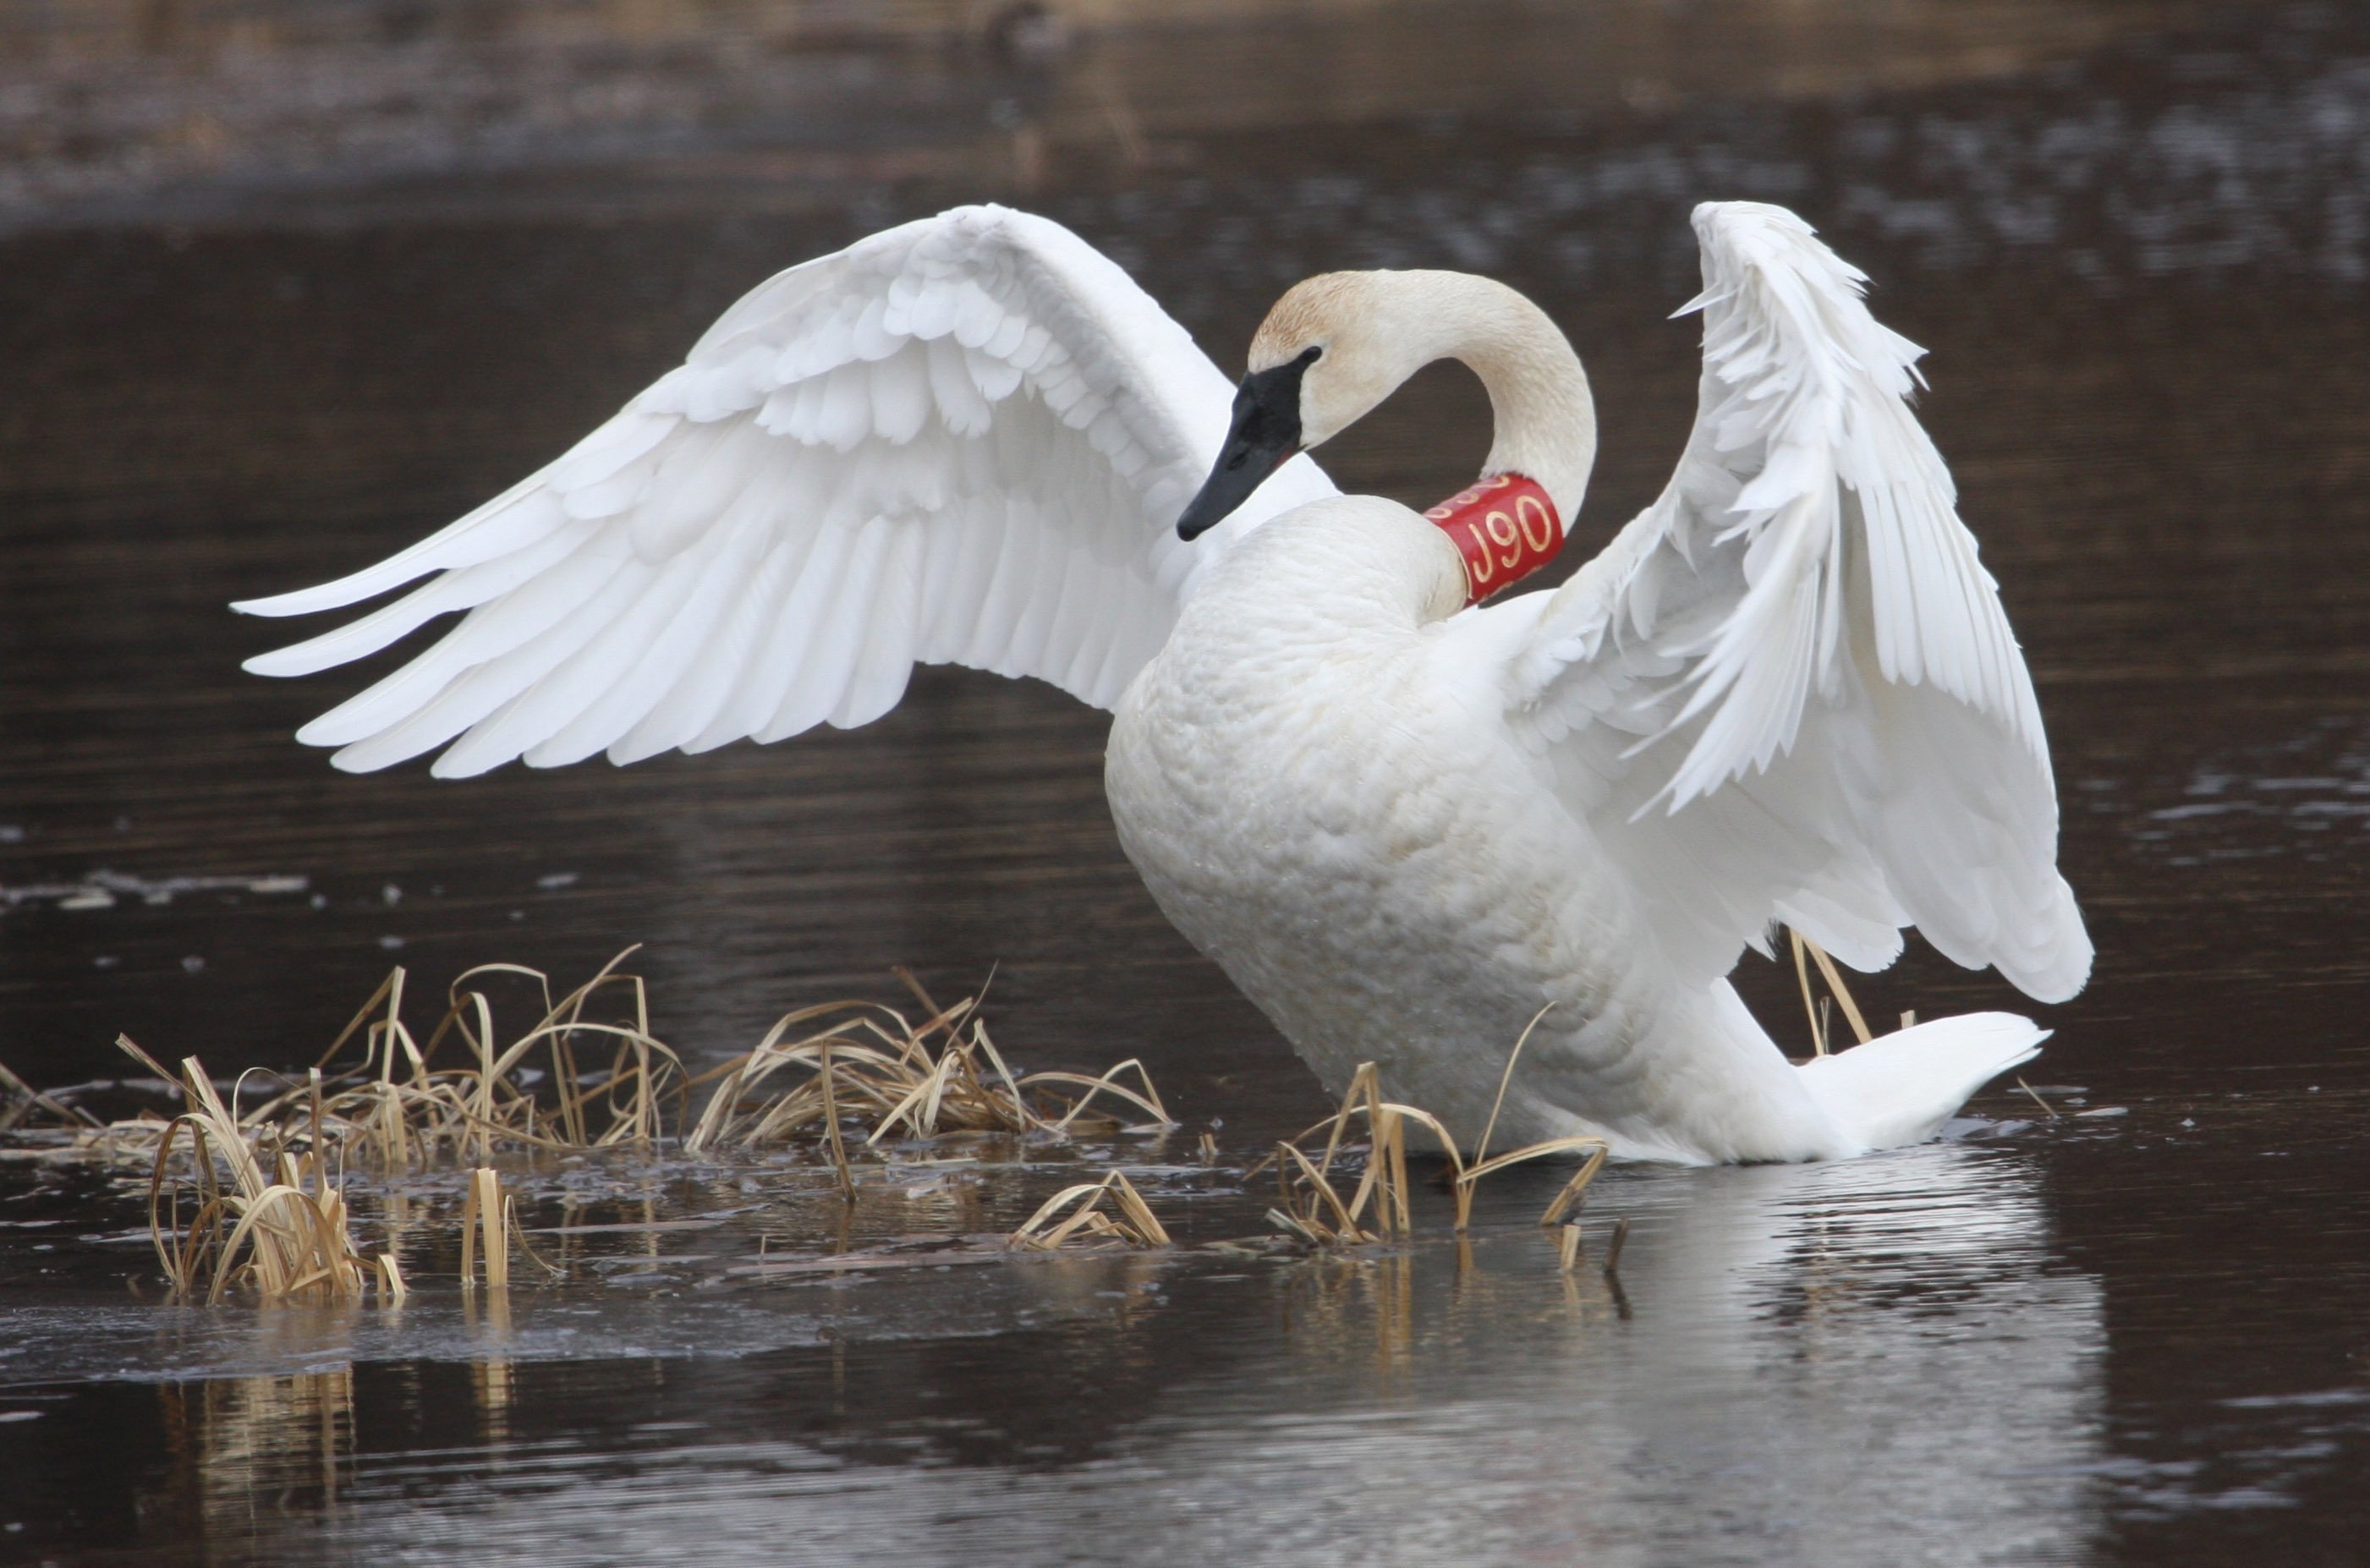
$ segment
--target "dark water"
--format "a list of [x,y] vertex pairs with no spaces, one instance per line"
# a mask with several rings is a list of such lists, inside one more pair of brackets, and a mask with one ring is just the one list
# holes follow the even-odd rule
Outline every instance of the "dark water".
[[[368,1202],[421,1284],[402,1311],[161,1308],[138,1202],[101,1181],[0,1167],[0,1561],[728,1562],[2353,1562],[2370,1560],[2370,25],[2345,9],[1821,9],[1792,26],[1721,8],[1514,15],[1511,75],[1570,92],[1481,92],[1432,12],[1304,16],[1290,58],[1343,60],[1326,93],[1293,89],[1271,33],[1191,32],[1038,60],[857,52],[906,94],[844,122],[697,121],[647,157],[631,117],[573,162],[516,138],[420,166],[350,157],[299,179],[260,149],[223,175],[141,185],[139,158],[18,152],[0,278],[0,1059],[40,1082],[115,1075],[114,1033],[216,1066],[309,1061],[394,962],[428,987],[495,957],[578,976],[638,940],[663,1037],[701,1059],[742,1048],[788,1007],[891,987],[896,962],[948,993],[994,981],[998,1041],[1037,1067],[1145,1056],[1185,1130],[1064,1157],[1130,1165],[1189,1244],[1257,1232],[1262,1200],[1189,1161],[1205,1128],[1235,1165],[1323,1111],[1315,1084],[1255,1013],[1162,923],[1118,852],[1099,791],[1102,720],[1042,687],[935,671],[880,724],[775,747],[461,782],[338,776],[286,737],[361,675],[276,686],[236,671],[273,632],[221,606],[374,559],[527,471],[668,365],[725,303],[768,271],[903,217],[984,193],[1029,202],[1116,254],[1227,363],[1277,288],[1331,265],[1487,269],[1536,294],[1570,329],[1602,398],[1606,455],[1579,532],[1600,539],[1659,488],[1693,409],[1687,206],[1711,195],[1788,202],[1874,275],[1879,314],[1933,350],[1924,406],[2035,669],[2065,805],[2065,858],[2101,955],[2035,1075],[2060,1113],[1994,1092],[1950,1143],[1830,1168],[1609,1174],[1590,1214],[1633,1222],[1616,1287],[1591,1265],[1566,1281],[1531,1224],[1551,1173],[1490,1190],[1466,1257],[1432,1213],[1408,1252],[1349,1262],[1222,1253],[751,1274],[765,1255],[1007,1229],[1076,1167],[993,1168],[907,1150],[845,1219],[811,1168],[775,1164],[553,1169],[526,1181],[537,1224],[714,1223],[546,1238],[572,1277],[473,1309],[454,1291],[446,1191]],[[1460,483],[1486,444],[1478,393],[1433,371],[1329,461],[1343,484],[1427,502]],[[2026,1004],[1916,950],[1860,991],[1872,1014]],[[1801,1031],[1789,977],[1754,962],[1741,979],[1781,1039]],[[1135,118],[1089,136],[1063,115],[1115,89]],[[1420,113],[1403,107],[1428,67],[1456,79]]]

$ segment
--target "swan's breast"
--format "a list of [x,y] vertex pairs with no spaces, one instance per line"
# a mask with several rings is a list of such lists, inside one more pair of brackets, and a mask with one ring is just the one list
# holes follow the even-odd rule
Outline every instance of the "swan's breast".
[[1401,548],[1444,553],[1461,599],[1461,570],[1436,533],[1398,535],[1380,514],[1348,518],[1390,536],[1351,537],[1293,514],[1243,540],[1189,606],[1170,641],[1122,698],[1110,737],[1106,784],[1122,843],[1167,915],[1279,1025],[1328,1084],[1339,1090],[1359,1060],[1376,1059],[1390,1085],[1478,1131],[1508,1046],[1545,999],[1559,998],[1574,1026],[1602,1016],[1620,976],[1602,961],[1624,953],[1620,898],[1600,896],[1583,830],[1559,805],[1494,710],[1466,700],[1435,666],[1431,605],[1408,582],[1441,563]]

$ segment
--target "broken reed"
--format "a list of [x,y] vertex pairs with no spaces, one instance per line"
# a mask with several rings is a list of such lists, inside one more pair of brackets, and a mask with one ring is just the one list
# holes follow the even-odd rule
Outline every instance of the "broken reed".
[[[1871,1041],[1872,1033],[1833,959],[1819,943],[1789,927],[1789,942],[1812,1039],[1814,1057],[1831,1055],[1831,1003],[1839,1003],[1860,1044]],[[1831,996],[1815,997],[1811,974],[1812,960],[1825,981]],[[1903,1014],[1903,1028],[1914,1027],[1915,1013]]]
[[0,1063],[0,1091],[5,1091],[12,1102],[0,1109],[0,1136],[14,1130],[39,1113],[50,1117],[61,1127],[78,1128],[100,1125],[96,1116],[77,1106],[69,1105],[37,1089]]
[[[1017,1251],[1059,1251],[1076,1241],[1082,1248],[1155,1248],[1169,1246],[1172,1238],[1122,1172],[1113,1169],[1101,1182],[1072,1185],[1053,1196],[1007,1239],[1007,1245]],[[1109,1199],[1109,1212],[1101,1205]]]
[[537,1255],[527,1244],[517,1218],[515,1196],[504,1192],[497,1170],[482,1166],[469,1172],[462,1212],[460,1280],[465,1294],[477,1288],[481,1239],[485,1286],[489,1290],[505,1290],[510,1283],[510,1266],[513,1251],[521,1251],[555,1279],[563,1272]]
[[[1553,1004],[1533,1017],[1510,1053],[1491,1111],[1469,1166],[1460,1153],[1458,1142],[1437,1118],[1418,1107],[1383,1100],[1375,1063],[1361,1063],[1335,1115],[1276,1147],[1251,1173],[1255,1175],[1271,1160],[1276,1166],[1279,1202],[1266,1216],[1278,1229],[1320,1248],[1348,1247],[1407,1236],[1410,1230],[1406,1149],[1407,1126],[1411,1122],[1429,1129],[1444,1153],[1455,1205],[1455,1229],[1461,1234],[1468,1228],[1475,1189],[1484,1177],[1522,1162],[1583,1151],[1587,1157],[1543,1214],[1540,1224],[1552,1229],[1575,1209],[1610,1152],[1604,1138],[1580,1134],[1547,1140],[1490,1158],[1487,1150],[1522,1048]],[[1367,1158],[1357,1186],[1346,1201],[1333,1181],[1334,1169],[1352,1124],[1362,1119],[1368,1129]],[[1314,1158],[1301,1147],[1322,1134],[1324,1152]]]

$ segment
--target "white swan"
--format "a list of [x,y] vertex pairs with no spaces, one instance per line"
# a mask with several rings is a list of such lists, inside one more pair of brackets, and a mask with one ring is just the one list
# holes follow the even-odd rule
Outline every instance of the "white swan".
[[[237,606],[269,616],[336,608],[435,575],[362,620],[247,663],[259,674],[302,674],[373,652],[445,611],[468,613],[425,653],[299,732],[348,769],[374,769],[446,744],[436,774],[647,755],[869,721],[896,704],[917,661],[1037,676],[1116,713],[1106,782],[1123,844],[1168,915],[1263,1009],[1333,1089],[1359,1059],[1380,1061],[1387,1088],[1477,1136],[1514,1037],[1547,1005],[1499,1120],[1501,1140],[1596,1131],[1623,1156],[1688,1160],[1828,1159],[1919,1138],[2044,1036],[2026,1020],[1993,1013],[1935,1021],[1796,1068],[1750,1018],[1723,976],[1782,919],[1862,970],[1890,963],[1913,922],[1946,954],[2055,1001],[2080,989],[2091,950],[2054,859],[2057,811],[2031,685],[1939,457],[1905,406],[1916,349],[1871,320],[1851,271],[1783,209],[1731,202],[1700,207],[1707,363],[1697,426],[1665,495],[1559,591],[1467,609],[1559,547],[1593,461],[1593,410],[1579,362],[1545,315],[1501,285],[1445,272],[1334,273],[1296,286],[1262,326],[1229,423],[1225,378],[1119,268],[1054,223],[989,206],[909,224],[775,277],[731,307],[674,370],[550,467],[419,545],[334,584]],[[1482,485],[1424,516],[1381,499],[1339,497],[1304,453],[1438,357],[1463,359],[1488,386],[1498,426]]]

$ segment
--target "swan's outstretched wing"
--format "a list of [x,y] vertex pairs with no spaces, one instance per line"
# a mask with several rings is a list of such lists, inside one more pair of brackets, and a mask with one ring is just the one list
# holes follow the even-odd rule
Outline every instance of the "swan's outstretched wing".
[[[299,732],[350,770],[375,769],[454,740],[433,771],[466,777],[523,755],[531,766],[565,765],[605,749],[614,761],[868,722],[897,704],[915,663],[953,663],[1044,680],[1106,708],[1164,641],[1191,581],[1218,552],[1178,540],[1170,525],[1214,459],[1227,425],[1233,386],[1174,321],[1114,264],[1056,223],[1000,208],[974,206],[910,224],[776,276],[734,305],[673,371],[561,457],[491,502],[388,560],[326,586],[237,605],[250,614],[294,615],[349,605],[432,573],[431,581],[348,626],[247,663],[262,674],[303,674],[374,652],[445,611],[465,618],[413,661]],[[1220,530],[1220,546],[1288,506],[1334,490],[1306,457],[1294,461]]]
[[1650,926],[1682,972],[1708,980],[1785,920],[1863,970],[1898,956],[1901,927],[1915,923],[1943,953],[1972,968],[1989,963],[2038,999],[2064,1000],[2086,981],[2092,951],[2070,890],[2054,869],[2058,812],[2032,684],[1973,537],[1956,515],[1953,482],[1907,404],[1919,349],[1876,323],[1859,296],[1863,280],[1791,213],[1757,203],[1718,203],[1695,212],[1704,266],[1705,363],[1697,426],[1666,492],[1563,588],[1452,622],[1453,657],[1498,659],[1511,721],[1628,875]]

